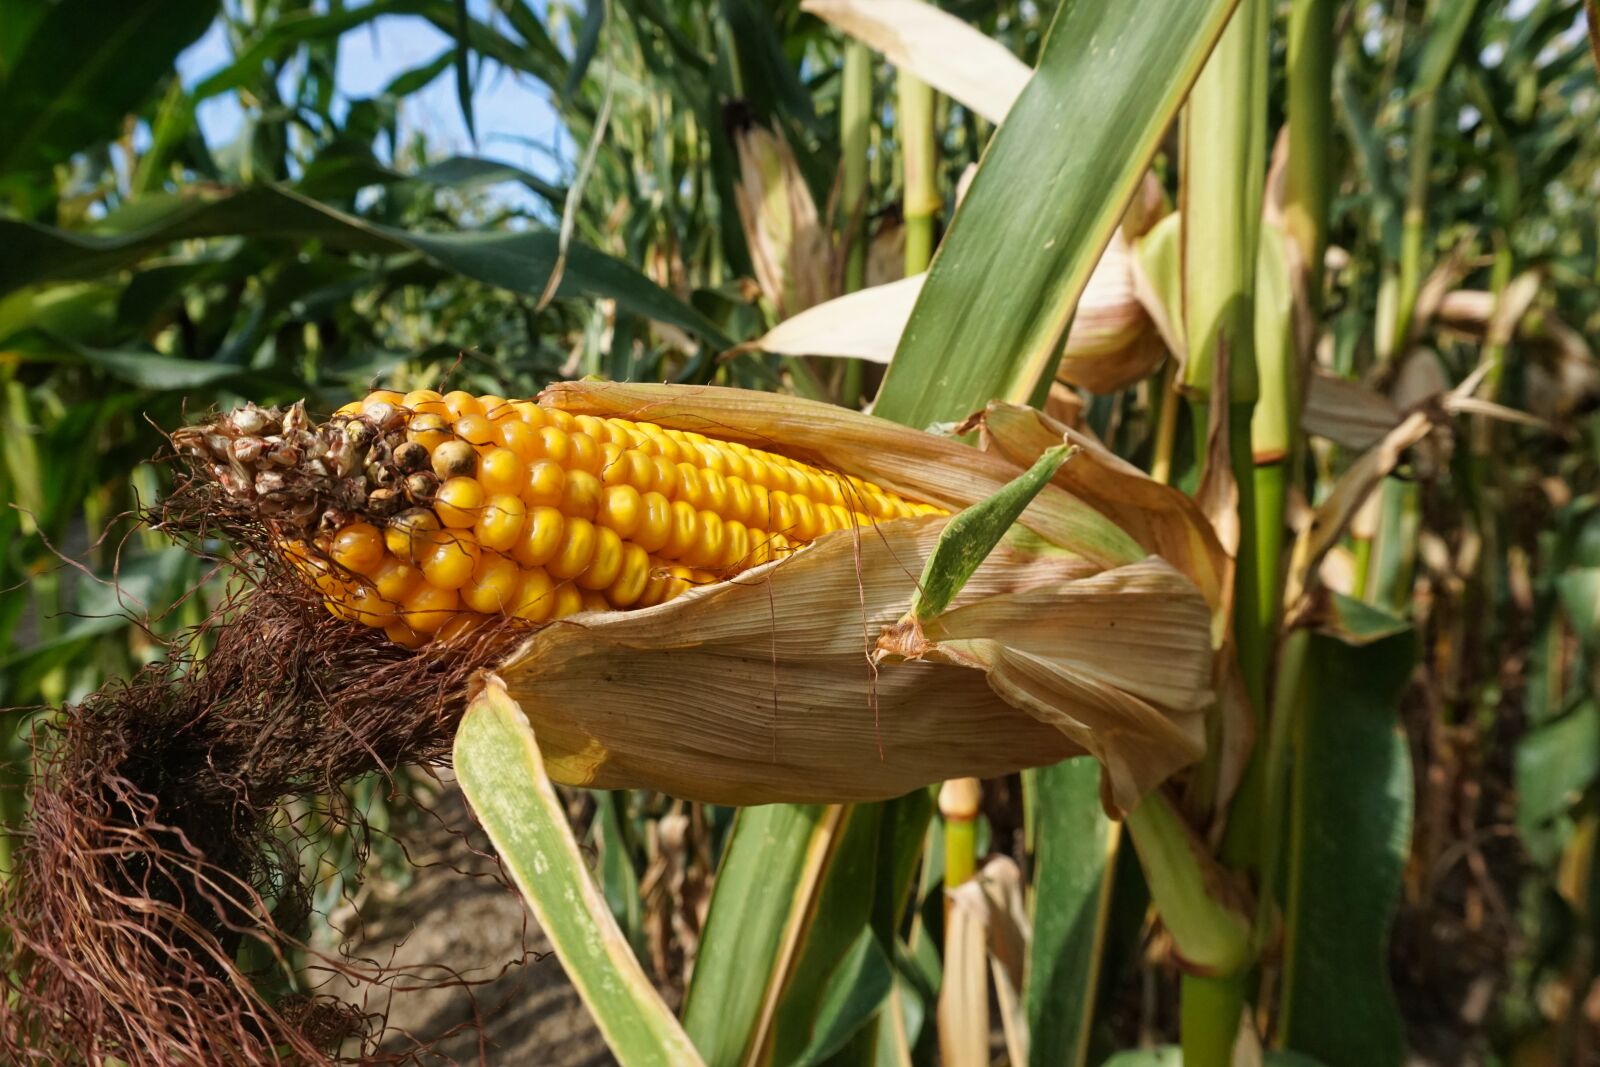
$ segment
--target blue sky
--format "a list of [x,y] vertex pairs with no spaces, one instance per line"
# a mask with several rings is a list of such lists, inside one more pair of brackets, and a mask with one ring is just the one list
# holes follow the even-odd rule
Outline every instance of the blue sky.
[[[452,67],[417,94],[407,98],[399,119],[404,132],[421,131],[437,155],[472,154],[503,161],[552,179],[560,175],[561,165],[554,159],[572,156],[572,145],[550,103],[551,89],[527,75],[482,61],[481,73],[477,73],[473,97],[478,146],[474,149],[462,117]],[[385,15],[340,37],[337,79],[341,102],[374,95],[396,75],[432,60],[454,42],[421,16]],[[227,37],[220,22],[181,55],[176,66],[186,85],[193,85],[231,61]],[[218,148],[238,138],[245,116],[233,92],[220,95],[201,104],[198,119],[209,144]],[[492,18],[488,0],[468,0],[474,16],[487,21]],[[481,71],[478,57],[474,57],[475,72]],[[543,144],[545,152],[526,142]]]

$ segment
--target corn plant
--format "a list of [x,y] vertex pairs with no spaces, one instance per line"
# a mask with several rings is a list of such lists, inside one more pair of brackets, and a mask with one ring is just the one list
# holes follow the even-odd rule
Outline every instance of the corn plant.
[[[300,652],[306,721],[240,719],[343,768],[377,769],[317,737],[317,723],[364,724],[363,750],[453,763],[464,792],[617,1058],[625,1064],[1227,1063],[1578,1062],[1592,1054],[1595,654],[1593,360],[1597,267],[1594,9],[1572,0],[1343,6],[1326,0],[1031,4],[832,0],[298,4],[56,2],[0,13],[0,345],[5,406],[0,695],[49,727],[117,712],[103,691],[199,627],[219,678],[275,684],[227,651],[305,600],[300,626],[398,684],[395,708]],[[553,180],[400,136],[406,102],[434,79],[454,78],[466,126],[485,70],[545,85],[575,148]],[[218,943],[217,972],[258,978],[223,1058],[375,1056],[384,1035],[283,1007],[317,1001],[314,959],[293,942],[249,935]],[[59,744],[8,734],[6,900],[51,901],[34,858],[64,809]],[[671,858],[713,886],[704,922],[667,951],[645,948],[644,847],[685,810],[710,843]],[[451,43],[372,97],[335,107],[340,39],[390,17],[426,20]],[[31,1006],[30,974],[74,950],[15,919],[0,1037],[17,1057],[68,1055],[72,1025]],[[215,533],[282,566],[281,600],[240,600]],[[299,771],[257,780],[250,806],[287,811],[344,780]],[[173,76],[173,58],[216,21],[234,58],[194,85]],[[221,909],[232,931],[292,910],[293,884],[279,880]],[[237,145],[207,145],[196,109],[226,94],[248,117]],[[106,1024],[94,1053],[161,1063],[161,1038]],[[335,825],[323,892],[359,876],[360,849]],[[170,529],[203,532],[198,557],[128,518],[160,500]],[[595,790],[594,825],[574,829],[558,787]],[[185,456],[185,476],[148,460],[165,446]],[[321,466],[273,460],[281,440]]]

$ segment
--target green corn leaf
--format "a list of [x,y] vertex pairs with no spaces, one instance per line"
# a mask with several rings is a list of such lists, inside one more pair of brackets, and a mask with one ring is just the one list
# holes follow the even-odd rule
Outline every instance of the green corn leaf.
[[871,929],[862,929],[830,978],[818,1011],[813,1040],[794,1062],[794,1067],[816,1067],[842,1048],[879,1010],[887,999],[895,976],[892,962]]
[[803,921],[833,828],[827,809],[817,806],[767,805],[739,811],[718,873],[683,1014],[684,1026],[709,1067],[734,1067],[744,1062],[773,981],[784,960],[784,937],[791,924]]
[[1418,656],[1415,636],[1407,631],[1357,648],[1324,636],[1313,636],[1307,658],[1304,701],[1293,739],[1297,755],[1291,804],[1280,1036],[1286,1046],[1332,1063],[1398,1067],[1405,1055],[1404,1031],[1389,980],[1387,938],[1409,845],[1413,803],[1411,757],[1395,710]]
[[[67,160],[76,151],[118,134],[118,123],[140,103],[161,78],[170,74],[178,54],[204,32],[219,8],[215,0],[64,0],[47,6],[0,88],[0,173],[31,171]],[[0,30],[0,37],[12,33],[10,24]]]
[[1234,7],[1236,0],[1152,0],[1146,3],[1070,3],[1060,5],[1033,77],[998,131],[937,254],[874,408],[881,416],[915,426],[962,418],[991,398],[1026,403],[1049,372],[1079,297],[1143,172]]
[[686,1034],[645,975],[591,875],[567,819],[565,809],[547,778],[537,742],[525,716],[497,679],[491,678],[469,706],[454,740],[454,766],[461,787],[509,873],[529,903],[616,1058],[625,1067],[692,1067],[701,1062]]
[[1120,828],[1107,819],[1099,801],[1101,769],[1093,758],[1078,758],[1040,769],[1030,778],[1036,793],[1038,847],[1034,880],[1033,934],[1025,993],[1030,1040],[1030,1063],[1036,1067],[1086,1067],[1094,1013]]
[[[377,225],[280,186],[265,185],[201,197],[148,197],[92,233],[69,231],[19,220],[0,219],[0,246],[10,250],[0,261],[0,295],[39,281],[94,276],[124,267],[180,239],[234,235],[262,239],[321,239],[331,246],[358,251],[422,254],[446,270],[537,299],[557,261],[559,237],[549,231],[428,233]],[[611,297],[630,310],[697,334],[721,350],[734,344],[710,319],[670,294],[626,262],[576,242],[570,247],[558,296]]]
[[1053,477],[1074,450],[1073,446],[1062,444],[1046,450],[1029,469],[992,496],[960,512],[945,527],[923,570],[910,613],[920,622],[927,622],[943,612],[1033,499]]

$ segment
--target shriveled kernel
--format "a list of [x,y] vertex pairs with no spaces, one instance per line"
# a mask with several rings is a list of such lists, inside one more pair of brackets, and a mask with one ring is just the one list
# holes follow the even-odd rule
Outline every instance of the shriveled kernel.
[[470,581],[482,554],[480,547],[467,531],[461,531],[443,535],[421,561],[421,570],[428,584],[444,589],[459,589]]
[[433,450],[431,462],[433,472],[441,479],[475,476],[478,468],[479,459],[476,449],[465,440],[451,439],[442,443]]
[[455,390],[445,394],[442,399],[453,417],[457,419],[470,415],[483,415],[483,409],[476,396],[461,390]]
[[615,531],[604,527],[597,527],[595,549],[589,565],[575,580],[581,588],[591,590],[604,590],[615,582],[623,561],[623,542]]
[[510,614],[515,610],[523,579],[522,571],[512,559],[491,553],[481,556],[471,576],[471,580],[462,591],[463,602],[472,610],[487,614]]
[[605,487],[600,502],[597,521],[600,525],[611,528],[624,538],[633,536],[643,521],[644,513],[643,498],[637,489],[627,483]]
[[483,548],[498,552],[510,551],[517,543],[523,532],[527,507],[519,496],[508,493],[498,493],[489,497],[474,527],[475,536]]
[[435,534],[442,528],[438,518],[429,508],[411,508],[390,519],[384,534],[385,544],[392,555],[404,561],[417,562],[432,545]]
[[606,592],[607,598],[614,607],[621,609],[634,606],[642,597],[650,572],[650,560],[647,552],[638,545],[630,543],[624,546],[621,565],[618,575]]
[[485,503],[485,492],[483,486],[478,480],[468,477],[452,477],[442,483],[435,495],[434,510],[446,528],[465,529],[475,525]]
[[575,578],[587,568],[594,555],[597,539],[596,528],[593,523],[583,518],[568,516],[564,525],[561,542],[556,552],[546,563],[546,568],[553,578],[564,581]]
[[570,470],[567,475],[560,509],[566,514],[592,520],[597,517],[603,490],[601,483],[596,475],[584,470]]
[[334,537],[329,554],[334,563],[347,570],[364,575],[372,574],[384,557],[384,540],[378,529],[369,523],[357,522],[343,527]]
[[434,634],[459,610],[460,598],[457,590],[444,588],[425,582],[417,587],[403,604],[399,620],[419,634]]
[[557,601],[554,582],[543,567],[534,567],[522,571],[522,583],[512,612],[518,617],[536,623],[547,621],[553,615]]
[[480,461],[478,477],[489,494],[504,493],[520,493],[525,483],[526,475],[526,464],[512,449],[497,447],[485,452]]
[[601,592],[584,590],[579,593],[583,612],[609,612],[612,607]]
[[562,546],[565,532],[565,518],[557,507],[538,506],[529,509],[524,524],[523,531],[512,550],[513,557],[524,566],[539,566],[548,562]]
[[521,494],[528,506],[559,506],[564,494],[566,474],[563,468],[552,460],[535,460],[528,466],[525,484]]

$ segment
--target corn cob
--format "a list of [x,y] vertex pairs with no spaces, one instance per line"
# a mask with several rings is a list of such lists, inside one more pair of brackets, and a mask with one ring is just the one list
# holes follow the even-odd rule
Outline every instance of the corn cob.
[[697,585],[719,581],[796,550],[828,532],[944,510],[908,500],[869,482],[739,443],[625,419],[577,415],[523,400],[456,392],[378,390],[339,409],[318,437],[302,427],[300,452],[322,452],[328,471],[363,471],[366,477],[333,480],[360,483],[353,496],[326,507],[332,491],[322,488],[312,516],[274,470],[240,469],[240,451],[256,460],[257,418],[266,414],[269,428],[305,422],[297,408],[285,416],[245,408],[224,420],[225,437],[208,436],[209,450],[186,442],[212,460],[219,482],[299,521],[310,536],[284,538],[290,557],[322,592],[331,613],[379,629],[407,648],[462,634],[498,615],[539,623],[581,612],[660,605]]

